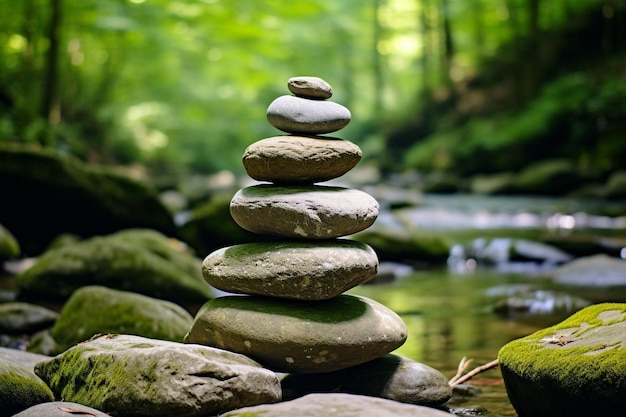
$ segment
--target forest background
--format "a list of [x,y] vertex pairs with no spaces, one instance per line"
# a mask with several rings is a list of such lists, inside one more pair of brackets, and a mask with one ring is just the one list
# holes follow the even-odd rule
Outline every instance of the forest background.
[[532,162],[558,160],[562,167],[592,181],[602,181],[623,170],[626,153],[626,4],[625,0],[295,0],[291,1],[161,0],[0,0],[0,142],[32,143],[62,151],[92,163],[143,167],[150,176],[171,182],[191,173],[211,174],[222,170],[243,171],[240,161],[244,148],[258,139],[281,134],[269,125],[264,112],[275,97],[288,93],[285,81],[296,74],[324,77],[334,88],[333,100],[351,109],[353,122],[336,135],[359,144],[367,162],[386,172],[419,171],[450,178],[449,187],[458,188],[457,179],[472,175],[491,176],[504,174],[517,175]]

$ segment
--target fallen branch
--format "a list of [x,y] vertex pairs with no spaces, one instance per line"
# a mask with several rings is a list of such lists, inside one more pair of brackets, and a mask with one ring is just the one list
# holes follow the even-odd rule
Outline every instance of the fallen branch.
[[449,385],[452,387],[466,382],[475,376],[490,369],[497,367],[499,365],[499,361],[500,360],[496,359],[488,363],[475,368],[471,371],[463,375],[462,374],[467,368],[471,362],[471,360],[467,360],[464,356],[460,363],[458,368],[457,373],[453,378],[449,380]]

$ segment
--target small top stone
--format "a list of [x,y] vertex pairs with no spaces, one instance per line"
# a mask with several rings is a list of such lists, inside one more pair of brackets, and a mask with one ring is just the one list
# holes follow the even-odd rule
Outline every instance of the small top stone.
[[288,80],[288,89],[297,96],[314,99],[322,99],[322,100],[331,98],[333,93],[332,87],[325,81],[319,77],[303,76],[296,76],[298,77],[293,77]]

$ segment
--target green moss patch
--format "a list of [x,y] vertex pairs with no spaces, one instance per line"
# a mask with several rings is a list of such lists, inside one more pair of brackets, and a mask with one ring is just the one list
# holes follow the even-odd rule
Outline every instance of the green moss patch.
[[606,303],[587,307],[560,323],[509,343],[502,348],[498,355],[502,366],[529,383],[557,387],[571,395],[595,396],[609,399],[622,397],[626,389],[626,304]]

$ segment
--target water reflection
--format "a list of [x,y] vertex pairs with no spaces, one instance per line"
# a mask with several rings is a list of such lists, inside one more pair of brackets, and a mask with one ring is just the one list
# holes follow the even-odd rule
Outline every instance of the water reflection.
[[[495,303],[505,295],[493,293],[492,288],[507,286],[515,287],[527,281],[524,277],[510,274],[498,274],[487,271],[480,271],[470,276],[457,274],[442,269],[430,271],[420,271],[387,284],[362,286],[352,289],[350,293],[362,295],[372,298],[386,305],[398,313],[405,321],[409,331],[407,342],[395,352],[426,364],[441,371],[449,378],[455,374],[459,362],[463,356],[474,359],[473,366],[478,366],[495,359],[500,348],[511,340],[525,336],[548,325],[557,323],[572,312],[568,312],[562,317],[551,317],[552,322],[547,322],[545,317],[516,320],[494,314]],[[495,369],[478,376],[471,382],[481,388],[481,395],[469,398],[455,398],[449,405],[453,407],[475,407],[488,410],[487,416],[515,416],[514,412],[508,400],[499,370]]]

